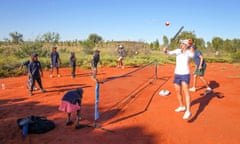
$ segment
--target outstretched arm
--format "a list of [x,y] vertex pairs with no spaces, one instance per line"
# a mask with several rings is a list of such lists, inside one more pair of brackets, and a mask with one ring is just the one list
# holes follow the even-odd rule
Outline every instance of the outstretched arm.
[[170,52],[166,46],[164,49],[163,47],[163,52],[167,55],[176,55],[178,53],[177,49],[171,51]]

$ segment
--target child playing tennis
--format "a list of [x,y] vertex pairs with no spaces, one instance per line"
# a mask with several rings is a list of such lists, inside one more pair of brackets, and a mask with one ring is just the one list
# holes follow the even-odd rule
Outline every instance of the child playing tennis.
[[57,47],[53,47],[52,50],[50,57],[51,57],[51,71],[50,78],[53,78],[53,69],[56,68],[57,74],[58,78],[59,77],[61,76],[59,72],[59,69],[61,61],[59,54],[57,51]]
[[70,63],[72,70],[71,74],[73,79],[74,77],[75,79],[76,73],[76,57],[74,52],[71,52],[70,59]]
[[[28,70],[28,65],[30,64],[30,60],[27,60],[25,61],[21,64],[20,69],[21,70],[24,68],[22,67],[26,67],[26,75]],[[28,77],[26,82],[26,86],[29,90],[30,89],[31,83],[32,82],[29,76]],[[37,90],[37,87],[34,86],[33,90]]]
[[35,85],[35,82],[36,80],[40,88],[41,92],[45,92],[45,90],[44,90],[42,85],[41,76],[43,76],[42,67],[41,69],[41,64],[38,60],[38,55],[35,53],[34,52],[31,56],[31,61],[28,66],[28,74],[30,81],[31,79],[30,91],[30,95],[34,95],[33,94],[32,92]]
[[76,129],[80,128],[79,121],[81,119],[80,114],[81,103],[82,101],[83,89],[81,88],[77,88],[77,89],[69,91],[65,94],[64,95],[62,98],[61,105],[60,103],[59,109],[60,111],[67,112],[67,120],[66,125],[69,126],[67,125],[71,125],[74,123],[71,120],[71,113],[76,112]]
[[97,66],[100,61],[100,51],[99,50],[95,50],[95,54],[94,55],[91,63],[92,67],[92,75],[93,79],[96,79],[97,71]]
[[125,56],[125,51],[123,45],[119,45],[118,50],[119,57],[117,61],[117,68],[124,68],[123,64],[123,60]]

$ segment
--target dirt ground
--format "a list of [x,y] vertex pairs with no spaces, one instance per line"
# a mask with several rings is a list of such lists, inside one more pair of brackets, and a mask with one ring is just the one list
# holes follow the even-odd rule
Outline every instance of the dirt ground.
[[[191,103],[192,117],[188,120],[182,120],[183,113],[177,113],[173,111],[178,105],[173,84],[173,77],[174,65],[158,65],[157,77],[156,78],[154,66],[148,68],[130,67],[125,67],[124,69],[103,67],[99,69],[99,73],[98,78],[105,83],[100,84],[99,91],[99,104],[100,118],[94,122],[95,92],[96,82],[91,79],[90,70],[77,69],[77,76],[74,80],[70,75],[70,68],[64,68],[60,69],[61,77],[49,78],[49,71],[45,71],[42,80],[47,93],[42,93],[38,90],[34,91],[34,95],[30,96],[25,84],[26,82],[26,76],[8,78],[0,80],[6,84],[6,90],[0,90],[0,144],[61,144],[75,144],[79,143],[84,144],[239,144],[240,140],[239,134],[240,130],[240,64],[235,64],[209,63],[207,68],[206,77],[214,91],[207,95],[203,95],[205,89],[200,79],[197,84],[198,88],[198,92],[191,92],[192,101]],[[65,126],[66,114],[57,110],[64,93],[81,86],[84,90],[82,106],[81,112],[82,118],[81,124],[89,126],[81,129],[75,129],[75,125]],[[44,116],[55,122],[56,128],[44,134],[29,134],[24,137],[17,125],[16,119],[33,115]],[[166,89],[170,91],[170,95],[163,97],[158,94],[161,89]],[[75,120],[75,113],[71,117]],[[191,66],[191,72],[195,68]]]

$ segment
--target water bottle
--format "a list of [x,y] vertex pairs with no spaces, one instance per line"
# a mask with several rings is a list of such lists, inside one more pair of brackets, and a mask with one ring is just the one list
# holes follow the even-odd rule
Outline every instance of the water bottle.
[[28,133],[28,128],[29,126],[27,122],[26,124],[24,124],[22,128],[22,132],[23,136],[26,136]]
[[5,84],[3,82],[2,84],[1,87],[2,85],[2,90],[6,89],[5,88]]

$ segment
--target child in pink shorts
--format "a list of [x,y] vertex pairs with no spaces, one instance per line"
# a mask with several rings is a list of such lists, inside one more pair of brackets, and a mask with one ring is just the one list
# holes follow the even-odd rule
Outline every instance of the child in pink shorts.
[[73,122],[71,120],[71,114],[72,112],[76,112],[77,113],[76,116],[76,129],[80,128],[79,121],[81,119],[80,114],[80,109],[82,100],[83,90],[82,88],[77,88],[77,89],[69,91],[65,94],[64,95],[62,98],[61,105],[60,103],[59,109],[60,111],[67,112],[67,120],[66,124],[67,126],[73,124]]

